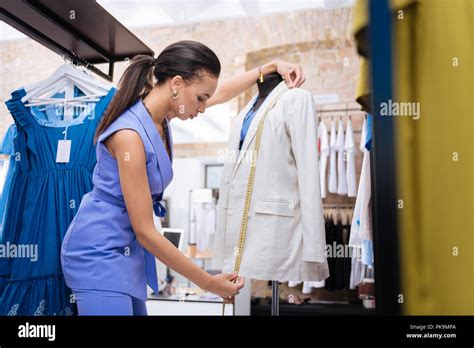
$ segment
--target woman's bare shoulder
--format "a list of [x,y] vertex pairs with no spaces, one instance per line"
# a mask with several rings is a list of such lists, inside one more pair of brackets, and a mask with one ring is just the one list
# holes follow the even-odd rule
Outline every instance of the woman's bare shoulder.
[[140,136],[138,132],[132,129],[125,128],[118,130],[109,136],[104,142],[104,144],[107,148],[111,155],[115,158],[117,153],[137,153],[144,152],[143,144]]

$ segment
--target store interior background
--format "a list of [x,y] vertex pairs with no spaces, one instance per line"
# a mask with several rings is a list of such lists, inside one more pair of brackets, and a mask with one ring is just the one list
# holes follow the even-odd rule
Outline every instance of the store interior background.
[[[173,42],[188,39],[201,42],[212,48],[220,59],[222,66],[221,80],[278,58],[297,63],[303,67],[306,78],[305,88],[318,98],[317,109],[332,109],[361,108],[355,101],[356,84],[359,72],[359,61],[351,31],[351,1],[284,1],[271,4],[261,1],[230,1],[224,5],[203,0],[187,2],[182,12],[183,2],[177,1],[158,2],[154,1],[123,1],[105,0],[98,2],[127,27],[140,39],[157,53]],[[190,206],[189,201],[190,190],[205,187],[205,165],[221,165],[230,128],[234,118],[256,92],[255,88],[225,104],[209,108],[195,120],[184,122],[176,119],[172,123],[174,146],[174,179],[164,194],[168,204],[170,228],[184,229],[183,251],[186,251],[189,235]],[[65,63],[61,57],[2,23],[0,47],[0,94],[2,98],[0,105],[0,133],[4,134],[13,121],[4,104],[12,90],[46,78],[58,67]],[[344,125],[351,114],[356,144],[358,148],[364,114],[360,112],[351,113],[343,112],[332,114],[336,118],[342,117]],[[271,288],[264,282],[252,281],[252,295],[271,296]],[[324,204],[354,204],[355,199],[327,193]],[[126,66],[126,61],[115,64],[114,82],[115,86]],[[358,177],[361,169],[362,152],[356,151],[356,170]],[[176,278],[177,283],[188,283],[179,274]],[[160,278],[165,274],[164,266],[160,265]],[[322,118],[329,129],[330,119]],[[205,267],[210,267],[210,260],[205,260]]]

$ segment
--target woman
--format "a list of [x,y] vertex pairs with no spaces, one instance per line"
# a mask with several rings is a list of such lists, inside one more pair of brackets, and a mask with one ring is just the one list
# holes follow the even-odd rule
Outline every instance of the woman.
[[166,265],[190,280],[201,288],[223,297],[229,303],[245,283],[234,274],[210,275],[193,263],[156,230],[153,220],[153,211],[162,217],[164,210],[160,203],[164,190],[172,178],[172,142],[169,120],[176,117],[182,120],[193,119],[200,113],[204,113],[206,107],[225,102],[238,95],[255,83],[260,73],[264,75],[277,71],[284,77],[290,87],[297,86],[305,82],[300,67],[281,61],[275,61],[236,76],[218,87],[217,82],[221,69],[219,60],[213,51],[203,44],[192,41],[182,41],[173,44],[164,49],[156,59],[148,56],[137,56],[126,69],[119,83],[119,88],[97,128],[95,139],[97,143],[97,162],[93,175],[94,189],[83,198],[78,211],[70,225],[63,241],[61,259],[66,283],[72,289],[78,308],[79,315],[146,315],[146,282],[157,294],[158,290],[155,265],[155,256]]

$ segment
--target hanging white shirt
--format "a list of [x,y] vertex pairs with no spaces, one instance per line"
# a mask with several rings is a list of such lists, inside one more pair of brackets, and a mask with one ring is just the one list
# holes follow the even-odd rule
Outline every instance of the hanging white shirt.
[[350,289],[354,289],[362,282],[365,277],[367,266],[362,263],[361,259],[355,256],[353,256],[351,260],[351,266],[350,285]]
[[347,184],[346,173],[344,153],[345,152],[344,147],[344,143],[345,141],[344,136],[344,132],[342,120],[339,121],[336,143],[337,157],[337,172],[338,182],[337,193],[341,195],[347,195]]
[[321,191],[321,198],[325,198],[327,194],[326,191],[326,178],[327,164],[327,160],[329,153],[329,144],[327,127],[325,126],[324,122],[320,121],[318,128],[318,141],[320,158],[319,159],[319,167]]
[[372,228],[370,214],[370,201],[371,193],[370,170],[370,152],[365,149],[363,160],[359,185],[351,226],[349,245],[355,247],[362,248],[362,240],[367,239],[372,239]]
[[373,252],[373,250],[368,251],[364,249],[364,240],[372,240],[371,208],[370,203],[371,190],[370,181],[370,152],[365,148],[359,185],[351,227],[349,245],[355,249],[352,259],[350,283],[350,288],[354,289],[357,285],[361,283],[365,275],[366,265],[363,264],[361,256],[368,253]]
[[337,184],[336,149],[336,133],[335,124],[334,120],[331,120],[330,138],[329,147],[330,145],[329,166],[329,180],[328,191],[331,193],[337,193]]
[[353,254],[351,267],[350,288],[354,289],[357,285],[361,283],[364,278],[367,265],[362,262],[362,255],[373,254],[373,250],[363,250],[368,247],[373,248],[373,244],[366,242],[372,240],[371,200],[370,160],[370,152],[365,147],[367,135],[367,121],[364,117],[361,136],[360,150],[363,151],[363,160],[360,178],[357,195],[351,227],[349,245],[358,251]]
[[355,153],[354,134],[353,135],[352,121],[349,119],[346,127],[345,142],[344,148],[346,152],[347,167],[346,169],[347,193],[348,197],[356,197],[357,193],[356,180]]
[[203,251],[212,249],[216,227],[216,206],[212,203],[193,203],[191,213],[190,237],[188,241],[192,244],[196,244],[197,250]]

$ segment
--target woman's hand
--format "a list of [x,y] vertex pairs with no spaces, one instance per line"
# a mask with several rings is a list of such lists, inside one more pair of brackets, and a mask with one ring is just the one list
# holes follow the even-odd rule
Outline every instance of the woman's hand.
[[304,83],[306,78],[303,73],[302,68],[299,64],[290,63],[279,59],[276,59],[264,64],[251,70],[239,74],[219,84],[214,94],[206,102],[206,107],[210,107],[214,105],[224,103],[239,95],[252,86],[256,84],[260,72],[265,76],[275,72],[279,73],[284,79],[289,88],[299,87]]
[[244,279],[239,277],[235,274],[229,274],[224,273],[216,275],[212,276],[212,277],[207,285],[204,290],[211,292],[218,295],[222,297],[226,303],[232,302],[233,297],[238,294],[240,289],[244,286]]
[[289,88],[300,87],[304,83],[306,79],[302,70],[302,67],[298,64],[291,63],[281,60],[276,60],[274,64],[275,64],[277,72],[282,76]]

